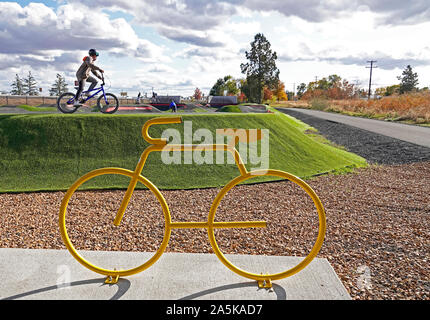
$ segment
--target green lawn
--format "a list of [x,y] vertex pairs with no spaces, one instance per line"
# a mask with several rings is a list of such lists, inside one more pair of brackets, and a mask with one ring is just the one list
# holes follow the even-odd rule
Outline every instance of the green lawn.
[[[19,105],[15,107],[31,112],[53,112],[57,111],[57,108],[55,107],[38,107],[26,105]],[[8,106],[4,106],[2,107],[6,107]],[[1,108],[0,111],[1,113]]]
[[[148,145],[141,136],[141,128],[145,121],[155,116],[151,114],[134,115],[71,114],[42,114],[38,115],[0,115],[0,192],[15,192],[53,190],[66,190],[79,177],[93,169],[104,167],[120,167],[133,170],[142,152]],[[304,178],[327,172],[340,172],[367,165],[363,158],[332,146],[305,133],[311,127],[286,115],[277,112],[273,114],[244,114],[224,113],[196,115],[182,115],[183,121],[192,121],[193,133],[200,128],[207,128],[215,135],[216,128],[241,128],[248,129],[261,128],[270,130],[270,168],[283,170]],[[152,153],[142,173],[161,189],[180,189],[223,186],[239,173],[235,165],[223,164],[204,165],[192,164],[163,164],[160,153]],[[90,181],[85,187],[92,188],[121,188],[127,185],[129,179],[116,179],[110,175]],[[154,126],[150,130],[150,134],[155,137],[160,137],[164,129],[175,128],[184,136],[184,124]],[[247,164],[247,169],[258,168],[258,164]],[[239,150],[246,152],[246,145],[240,145]],[[202,141],[192,141],[198,145]],[[248,182],[257,182],[256,178]]]

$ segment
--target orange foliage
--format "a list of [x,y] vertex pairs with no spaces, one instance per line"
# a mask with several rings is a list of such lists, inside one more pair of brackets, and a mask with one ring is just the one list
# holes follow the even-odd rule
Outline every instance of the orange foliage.
[[272,91],[269,88],[265,87],[264,86],[263,95],[263,99],[266,100],[271,100],[273,95]]
[[242,92],[238,95],[238,98],[239,102],[243,103],[247,98],[245,94]]
[[276,97],[277,101],[284,101],[288,100],[288,98],[285,90],[285,86],[283,82],[281,81],[279,81],[277,88],[273,90],[273,95]]

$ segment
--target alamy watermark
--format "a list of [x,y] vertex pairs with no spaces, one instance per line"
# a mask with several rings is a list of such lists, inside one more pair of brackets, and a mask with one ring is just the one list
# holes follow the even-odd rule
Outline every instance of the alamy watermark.
[[58,265],[57,268],[57,275],[58,275],[56,283],[57,287],[57,289],[66,288],[70,288],[71,282],[71,271],[69,266],[65,265]]
[[359,290],[368,290],[372,289],[371,275],[371,271],[369,267],[365,265],[362,265],[357,268],[356,273],[360,274],[357,280],[357,286]]
[[[164,148],[161,154],[161,159],[164,164],[195,164],[199,165],[206,164],[235,164],[234,156],[228,151],[224,149],[221,145],[228,145],[231,149],[236,148],[240,155],[242,161],[245,165],[249,164],[250,170],[268,170],[270,158],[269,129],[216,129],[215,138],[213,134],[209,129],[203,128],[199,128],[193,132],[192,121],[184,121],[183,139],[179,130],[172,128],[164,130],[161,137],[167,139],[168,143]],[[199,147],[192,151],[185,151],[182,157],[181,152],[173,151],[172,145],[181,145],[183,140],[184,145],[198,145]],[[213,145],[217,146],[214,151]],[[235,144],[236,140],[240,143]]]

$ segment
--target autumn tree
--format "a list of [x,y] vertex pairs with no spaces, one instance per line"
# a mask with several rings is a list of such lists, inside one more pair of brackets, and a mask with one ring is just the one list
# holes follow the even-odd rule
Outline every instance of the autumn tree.
[[194,92],[193,97],[196,100],[201,100],[202,98],[202,93],[200,89],[198,88],[196,88]]
[[[310,82],[306,87],[306,91],[302,93],[304,91],[299,92],[299,97],[306,100],[317,98],[321,98],[337,100],[344,99],[351,99],[357,97],[360,93],[358,87],[337,75],[331,75],[328,77],[324,77],[318,81]],[[297,89],[305,90],[302,83]]]
[[268,87],[264,87],[263,92],[263,100],[265,101],[272,100],[273,92]]
[[277,85],[273,91],[273,94],[276,98],[278,102],[280,101],[284,101],[288,100],[288,98],[285,89],[285,84],[281,81],[279,81]]
[[238,95],[238,101],[241,103],[245,102],[247,98],[244,92],[240,92]]
[[244,53],[248,62],[240,65],[242,74],[246,74],[248,86],[250,90],[250,95],[247,95],[251,101],[261,103],[262,101],[263,88],[266,86],[271,89],[275,87],[279,80],[279,69],[276,67],[277,53],[271,50],[271,44],[261,32],[255,35],[254,40],[251,44],[251,50]]

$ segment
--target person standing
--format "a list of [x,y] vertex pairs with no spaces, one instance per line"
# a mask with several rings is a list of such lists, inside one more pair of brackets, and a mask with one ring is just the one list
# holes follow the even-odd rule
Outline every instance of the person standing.
[[170,108],[173,110],[171,111],[176,113],[177,111],[177,106],[175,102],[173,101],[175,100],[171,100],[170,107]]

